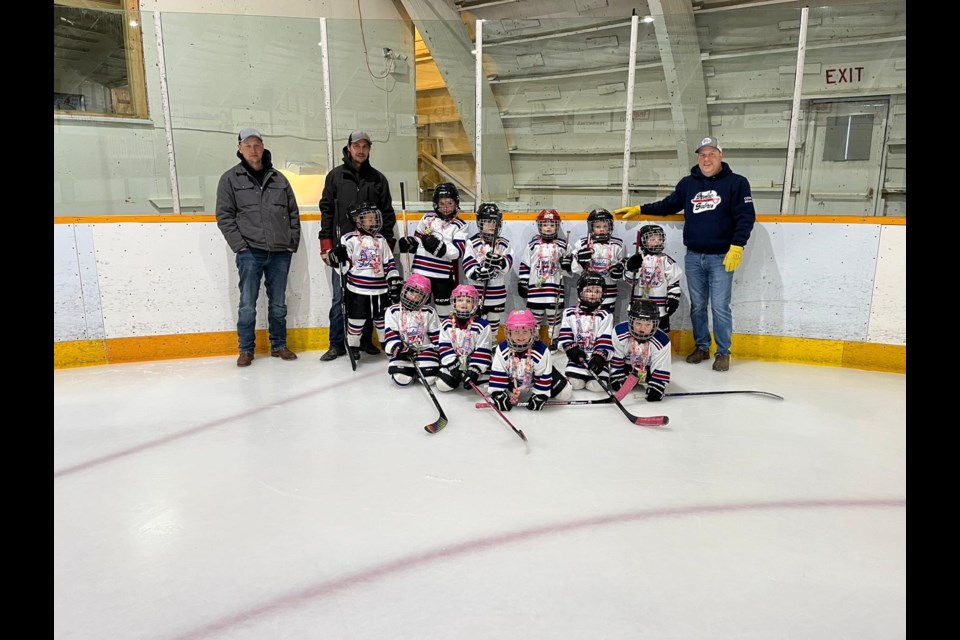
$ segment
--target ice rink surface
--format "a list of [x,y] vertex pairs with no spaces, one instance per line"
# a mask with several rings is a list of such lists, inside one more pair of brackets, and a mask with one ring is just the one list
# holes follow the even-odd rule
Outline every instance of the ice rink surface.
[[[235,367],[235,356],[100,366],[54,371],[54,637],[60,639],[316,639],[411,640],[434,639],[881,639],[906,637],[906,375],[732,359],[729,373],[675,359],[669,392],[745,389],[780,394],[783,401],[756,395],[683,396],[648,404],[637,391],[623,402],[633,414],[668,414],[668,427],[636,427],[613,405],[548,407],[540,414],[517,408],[505,415],[529,440],[526,444],[470,390],[437,395],[450,423],[433,436],[422,429],[439,415],[423,387],[396,388],[386,375],[386,357],[363,356],[354,374],[346,356],[328,364],[310,351],[292,363],[260,354],[249,368]],[[578,390],[575,398],[602,398],[599,394]]]

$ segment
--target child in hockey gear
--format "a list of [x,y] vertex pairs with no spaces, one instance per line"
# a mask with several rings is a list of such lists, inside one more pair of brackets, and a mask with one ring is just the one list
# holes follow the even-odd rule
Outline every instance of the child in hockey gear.
[[427,304],[431,292],[429,279],[419,274],[411,274],[402,286],[399,301],[388,308],[385,315],[385,352],[390,354],[388,373],[397,386],[408,386],[417,376],[413,363],[414,357],[428,385],[433,384],[436,378],[439,362],[437,351],[435,347],[439,339],[439,323],[435,309]]
[[631,372],[638,377],[638,382],[646,385],[646,401],[658,401],[662,399],[670,381],[672,357],[669,336],[658,328],[660,312],[656,304],[651,300],[637,299],[630,308],[627,321],[617,324],[614,330],[614,349],[611,364],[611,389],[617,392],[622,386]]
[[458,191],[452,183],[442,183],[436,186],[433,196],[433,212],[425,214],[418,224],[414,235],[399,239],[398,247],[399,253],[414,253],[411,273],[422,275],[430,279],[434,306],[441,317],[450,314],[450,295],[457,282],[457,261],[463,255],[467,234],[467,223],[457,216],[460,200]]
[[634,287],[635,299],[649,299],[655,302],[660,311],[659,329],[665,333],[670,332],[670,318],[679,306],[681,294],[680,282],[682,274],[681,266],[670,256],[664,253],[665,233],[660,225],[644,225],[640,230],[640,251],[629,258],[626,265],[625,281]]
[[493,340],[490,327],[486,320],[477,316],[480,303],[480,295],[473,285],[458,285],[453,291],[451,298],[453,312],[440,322],[439,347],[440,366],[436,382],[437,389],[444,392],[451,391],[461,386],[465,389],[470,389],[470,382],[476,385],[480,379],[489,369],[492,357]]
[[377,206],[366,202],[357,202],[349,208],[348,215],[354,226],[354,230],[347,233],[341,238],[341,244],[330,251],[328,258],[332,267],[349,266],[346,276],[346,305],[348,320],[347,346],[353,353],[355,359],[359,358],[362,329],[366,321],[372,317],[381,345],[384,341],[384,312],[389,303],[388,291],[399,286],[401,279],[387,240],[380,234],[382,215]]
[[613,352],[612,332],[614,323],[612,313],[601,308],[604,288],[604,277],[594,271],[584,271],[579,277],[577,285],[579,304],[565,310],[558,340],[559,348],[566,352],[567,358],[565,373],[567,379],[574,390],[586,388],[592,391],[602,392],[603,388],[591,374],[595,374],[602,380],[608,379],[607,364]]
[[551,336],[560,322],[563,299],[563,277],[562,264],[567,255],[567,241],[559,237],[561,220],[557,211],[553,209],[543,209],[538,215],[536,221],[538,232],[527,245],[519,268],[518,295],[527,301],[526,305],[538,322],[546,318],[546,324]]
[[536,337],[538,322],[530,310],[515,310],[510,312],[505,322],[506,339],[495,347],[488,388],[492,402],[502,411],[507,411],[520,402],[522,395],[529,395],[528,410],[540,411],[549,399],[568,400],[573,393],[566,379],[553,367],[549,348]]
[[571,249],[572,262],[568,273],[576,275],[590,269],[602,275],[605,281],[602,308],[613,313],[617,296],[617,282],[623,278],[625,273],[623,241],[619,238],[612,236],[614,222],[612,214],[606,209],[598,208],[590,211],[587,220],[587,236],[576,241]]
[[489,322],[492,335],[496,336],[505,307],[506,295],[505,279],[507,274],[513,267],[513,258],[511,254],[509,239],[500,236],[502,225],[502,213],[495,203],[482,203],[478,208],[476,214],[478,232],[467,240],[465,256],[463,262],[464,275],[481,293],[480,299],[481,307],[479,313]]

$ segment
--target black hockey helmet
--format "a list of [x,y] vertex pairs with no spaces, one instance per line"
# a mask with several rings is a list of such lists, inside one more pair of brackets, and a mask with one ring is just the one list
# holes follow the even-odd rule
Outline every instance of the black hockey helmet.
[[[352,204],[348,211],[348,214],[356,229],[362,233],[370,235],[374,235],[378,233],[382,226],[382,214],[377,206],[368,202],[363,201]],[[372,217],[368,214],[374,214]]]
[[[588,228],[588,232],[592,241],[604,243],[609,242],[613,227],[614,221],[612,213],[606,209],[602,208],[597,208],[590,211],[587,218]],[[594,227],[596,222],[607,221],[606,231],[595,232]]]
[[662,227],[658,225],[643,225],[640,230],[640,244],[644,255],[658,255],[662,253],[665,245],[665,233]]
[[[453,183],[446,182],[438,184],[434,189],[432,201],[434,210],[438,216],[446,220],[453,218],[459,210],[460,204],[460,200],[459,193],[456,187]],[[453,211],[449,213],[444,213],[440,211],[440,199],[449,198],[455,202],[455,207]]]
[[[659,325],[660,313],[659,308],[656,303],[648,299],[638,299],[632,303],[628,312],[629,324],[629,329],[632,336],[637,340],[642,342],[650,339],[656,331]],[[648,321],[653,324],[647,324]]]
[[592,311],[599,307],[603,299],[605,280],[603,276],[596,271],[586,270],[579,277],[577,283],[577,291],[580,302],[579,306],[585,310]]
[[[478,208],[476,212],[476,220],[478,230],[485,242],[492,243],[495,237],[499,236],[502,228],[502,224],[503,214],[497,205],[493,203],[482,203]],[[486,231],[483,224],[488,222],[494,222],[496,226],[493,232]]]

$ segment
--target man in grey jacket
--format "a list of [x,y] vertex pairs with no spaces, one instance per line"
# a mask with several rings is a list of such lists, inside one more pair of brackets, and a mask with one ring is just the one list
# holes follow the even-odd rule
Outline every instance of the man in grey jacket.
[[298,208],[292,188],[286,178],[273,168],[270,151],[264,148],[262,134],[255,129],[245,128],[239,132],[237,155],[241,162],[221,175],[217,192],[216,215],[218,226],[236,257],[240,295],[237,327],[239,350],[237,366],[246,367],[252,363],[255,349],[256,309],[261,283],[265,282],[268,299],[268,321],[271,356],[293,361],[298,357],[288,349],[286,341],[286,313],[285,294],[292,256],[299,246],[301,227]]

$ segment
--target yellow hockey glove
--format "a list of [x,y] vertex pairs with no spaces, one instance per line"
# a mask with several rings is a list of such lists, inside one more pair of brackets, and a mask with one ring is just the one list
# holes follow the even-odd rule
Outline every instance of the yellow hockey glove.
[[619,214],[622,215],[622,219],[626,220],[636,216],[640,215],[641,211],[640,206],[629,206],[625,207],[619,208],[613,211],[615,215]]
[[731,245],[724,259],[723,263],[726,271],[731,272],[735,270],[741,264],[743,256],[743,247],[741,246]]

